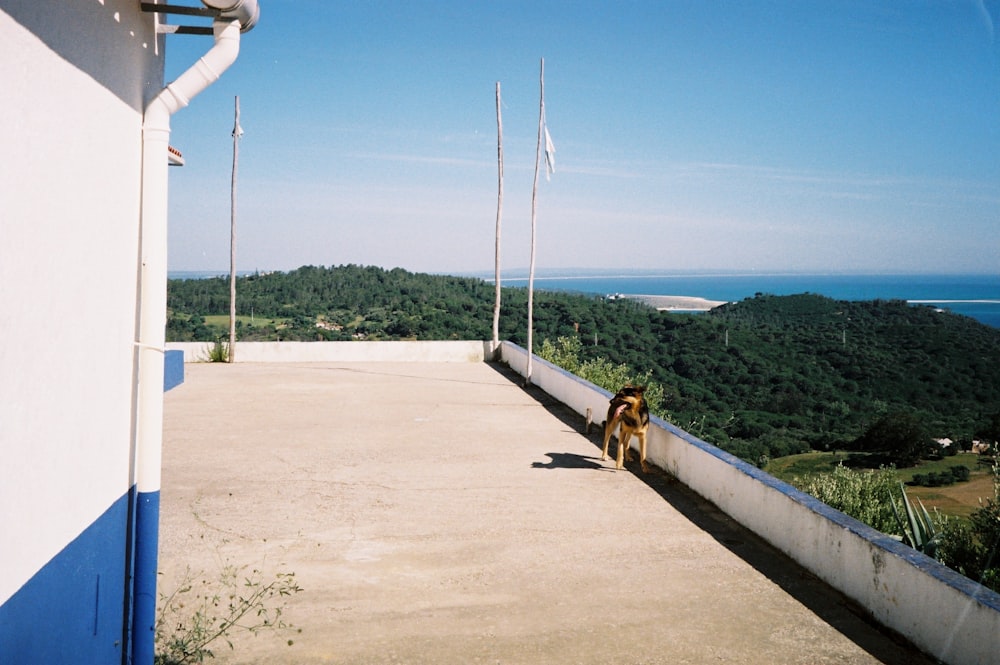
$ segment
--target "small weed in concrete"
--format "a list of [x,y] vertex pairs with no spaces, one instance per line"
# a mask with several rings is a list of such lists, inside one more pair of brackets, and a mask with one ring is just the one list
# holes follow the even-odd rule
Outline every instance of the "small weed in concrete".
[[209,362],[229,362],[229,345],[221,340],[223,338],[216,338],[213,346],[209,347],[207,354],[207,358]]
[[155,665],[181,665],[204,662],[208,658],[215,658],[212,648],[220,639],[233,649],[231,638],[235,633],[246,631],[255,635],[267,629],[281,631],[295,628],[283,618],[284,599],[302,590],[296,582],[294,573],[277,573],[273,579],[266,581],[260,570],[225,564],[217,581],[200,580],[188,569],[176,590],[169,594],[161,594],[154,636],[156,648]]

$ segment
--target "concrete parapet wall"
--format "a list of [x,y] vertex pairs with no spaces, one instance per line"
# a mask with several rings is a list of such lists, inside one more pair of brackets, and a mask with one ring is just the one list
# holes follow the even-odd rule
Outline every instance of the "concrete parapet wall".
[[[262,362],[444,362],[482,362],[492,356],[491,343],[478,341],[370,341],[318,342],[238,342],[235,349],[235,361],[239,363]],[[184,362],[207,362],[214,343],[202,342],[167,343],[167,350],[180,350],[184,352]]]
[[[821,579],[865,607],[876,621],[898,632],[931,656],[954,665],[984,665],[995,662],[1000,649],[1000,596],[914,550],[661,419],[653,417],[647,440],[647,458]],[[604,422],[610,393],[537,357],[532,360],[532,383],[585,417],[589,408],[595,424]],[[527,351],[506,341],[501,347],[501,359],[522,376],[527,376]]]

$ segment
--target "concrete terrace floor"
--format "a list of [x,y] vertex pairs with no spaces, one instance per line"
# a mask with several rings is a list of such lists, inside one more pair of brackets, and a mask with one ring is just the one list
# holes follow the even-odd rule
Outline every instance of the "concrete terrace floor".
[[485,663],[518,664],[557,663],[923,664],[932,662],[864,618],[864,612],[663,473],[644,476],[634,467],[616,473],[612,461],[601,463],[599,427],[586,436],[582,418],[500,366],[483,363],[412,363],[188,364],[185,383],[166,394],[161,504],[160,593],[172,593],[188,567],[197,582],[216,580],[224,564],[262,568],[270,579],[278,571],[293,572],[303,591],[286,599],[284,616],[295,630],[237,636],[232,651],[223,643],[212,645],[219,663]]

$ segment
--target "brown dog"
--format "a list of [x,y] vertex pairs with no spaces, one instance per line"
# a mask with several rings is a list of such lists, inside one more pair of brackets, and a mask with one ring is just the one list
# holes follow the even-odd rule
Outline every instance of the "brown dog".
[[620,427],[617,452],[616,469],[622,469],[624,460],[631,460],[629,441],[633,433],[639,440],[641,466],[644,473],[649,472],[646,460],[646,434],[649,422],[649,411],[644,395],[645,387],[626,385],[611,399],[605,425],[602,460],[607,460],[610,439],[616,428]]

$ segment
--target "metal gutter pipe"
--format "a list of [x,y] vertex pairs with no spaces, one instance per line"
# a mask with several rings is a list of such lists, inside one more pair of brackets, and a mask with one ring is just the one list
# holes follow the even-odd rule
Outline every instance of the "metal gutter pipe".
[[214,45],[195,64],[162,90],[147,106],[144,113],[140,225],[140,289],[138,337],[138,377],[136,387],[135,489],[134,556],[131,629],[131,662],[135,665],[152,665],[154,658],[154,642],[163,420],[164,356],[166,315],[168,147],[171,116],[214,82],[235,61],[239,51],[242,17],[251,28],[259,14],[256,1],[213,0],[204,4],[223,11],[213,22]]

